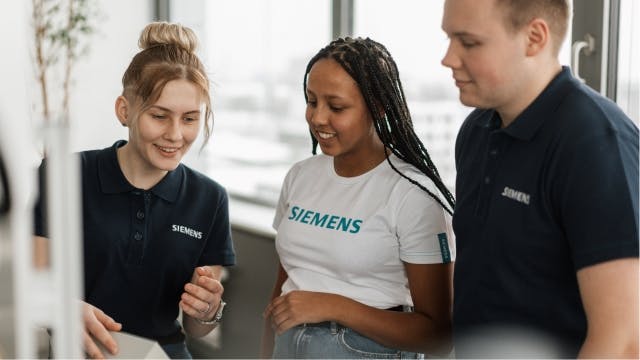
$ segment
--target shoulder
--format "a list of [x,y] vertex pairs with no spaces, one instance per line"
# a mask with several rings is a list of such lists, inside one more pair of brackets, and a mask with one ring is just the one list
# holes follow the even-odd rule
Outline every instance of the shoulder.
[[565,119],[563,123],[563,127],[566,131],[571,132],[570,136],[574,138],[588,138],[594,136],[613,134],[624,137],[638,137],[638,129],[628,116],[612,101],[585,85],[574,82],[568,94],[560,104],[557,111],[557,115],[559,119]]
[[327,165],[331,160],[332,158],[326,155],[322,154],[318,154],[297,162],[292,165],[287,174],[286,179],[292,179],[296,177],[301,176],[307,175],[316,176],[323,172]]
[[185,188],[190,192],[203,197],[213,197],[219,201],[227,198],[227,193],[225,188],[215,180],[204,174],[184,164],[180,164],[176,170],[183,172],[183,180]]
[[389,165],[385,171],[386,176],[390,177],[395,180],[393,191],[402,194],[402,199],[417,198],[421,201],[425,201],[425,205],[429,206],[434,205],[441,207],[434,198],[420,187],[421,186],[445,203],[446,203],[435,184],[431,179],[414,166],[406,162],[395,155],[391,155],[385,162],[390,162],[399,171],[397,172]]
[[78,153],[80,160],[84,166],[89,165],[96,164],[100,161],[107,160],[110,158],[116,158],[116,150],[120,147],[127,143],[125,140],[117,140],[113,145],[100,149],[95,149],[82,151]]

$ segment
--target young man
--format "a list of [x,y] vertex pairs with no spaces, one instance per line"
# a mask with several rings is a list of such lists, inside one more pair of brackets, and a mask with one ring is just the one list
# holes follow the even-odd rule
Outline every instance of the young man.
[[494,356],[638,357],[638,129],[615,104],[574,79],[567,68],[560,65],[558,55],[569,21],[570,8],[567,0],[446,0],[442,25],[451,42],[442,64],[452,69],[461,102],[476,108],[461,127],[456,144],[457,200],[453,223],[457,239],[457,256],[454,281],[454,338],[456,355],[460,357]]

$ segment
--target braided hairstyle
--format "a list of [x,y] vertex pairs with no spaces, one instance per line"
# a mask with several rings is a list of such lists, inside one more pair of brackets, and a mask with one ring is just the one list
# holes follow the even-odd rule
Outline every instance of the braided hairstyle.
[[[308,76],[313,65],[320,59],[331,58],[341,65],[356,82],[369,109],[380,109],[385,111],[370,111],[377,134],[384,145],[385,151],[389,150],[399,158],[412,165],[432,180],[444,198],[445,204],[441,198],[416,181],[401,173],[392,163],[390,158],[386,155],[387,162],[400,175],[427,193],[441,205],[449,214],[453,213],[455,201],[453,196],[444,184],[424,145],[415,133],[396,64],[387,49],[381,44],[368,38],[353,38],[347,37],[336,39],[319,51],[309,62],[306,68],[303,84],[304,97],[307,102],[307,86]],[[312,134],[312,154],[316,154],[318,142]]]

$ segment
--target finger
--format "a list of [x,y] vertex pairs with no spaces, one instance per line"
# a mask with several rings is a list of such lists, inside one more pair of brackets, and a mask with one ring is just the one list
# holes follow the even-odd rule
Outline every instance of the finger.
[[222,293],[224,289],[222,285],[219,281],[212,278],[208,277],[200,276],[195,284],[204,288],[213,293]]
[[97,319],[104,325],[107,330],[114,331],[120,331],[122,327],[122,324],[117,322],[112,318],[104,313],[103,311],[99,310],[93,313],[95,313]]
[[210,312],[214,309],[212,303],[193,296],[187,293],[183,293],[181,296],[181,300],[194,309],[200,313],[205,314]]
[[[196,299],[206,303],[212,303],[217,299],[219,301],[220,294],[215,294],[207,289],[204,288],[198,285],[190,284],[192,283],[186,283],[184,289],[186,294]],[[207,308],[205,303],[204,308]]]
[[295,320],[291,318],[287,318],[280,322],[274,327],[274,332],[275,330],[276,334],[280,335],[290,329],[300,324],[300,322],[296,322]]
[[198,309],[188,304],[182,300],[179,303],[180,308],[182,309],[183,313],[195,319],[208,320],[212,316],[205,313],[203,313]]
[[270,302],[266,307],[264,311],[263,312],[263,318],[267,318],[272,315],[271,314],[273,307],[273,302]]
[[89,358],[96,359],[104,359],[104,356],[92,339],[90,335],[85,331],[83,336],[84,344],[84,348]]
[[118,351],[118,347],[116,342],[111,335],[108,330],[104,327],[102,323],[97,321],[93,321],[86,324],[86,329],[88,333],[92,335],[95,339],[105,346],[105,348],[113,354],[116,354]]
[[195,269],[198,275],[206,277],[214,278],[213,270],[208,266],[202,266]]

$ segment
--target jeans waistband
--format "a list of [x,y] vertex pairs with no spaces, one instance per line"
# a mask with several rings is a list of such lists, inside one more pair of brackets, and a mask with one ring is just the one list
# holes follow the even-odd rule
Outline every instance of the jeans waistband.
[[[333,330],[338,330],[346,327],[338,323],[331,321],[323,321],[325,322],[313,323],[307,323],[303,324],[303,326],[308,327],[317,327],[330,328]],[[394,307],[386,309],[385,310],[400,312],[404,312],[404,307],[403,305],[399,305]]]

